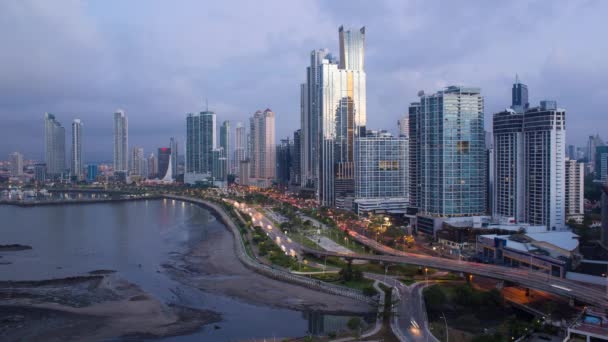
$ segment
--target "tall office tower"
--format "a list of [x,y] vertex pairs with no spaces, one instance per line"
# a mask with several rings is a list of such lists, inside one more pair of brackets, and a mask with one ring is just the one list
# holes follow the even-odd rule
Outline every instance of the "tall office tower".
[[294,132],[293,140],[292,157],[292,174],[290,178],[291,184],[299,186],[301,185],[301,137],[302,139],[301,133],[301,129],[299,129]]
[[226,168],[225,172],[230,174],[230,168],[232,164],[231,159],[232,161],[231,154],[232,147],[231,140],[231,131],[230,133],[231,128],[230,121],[224,121],[220,128],[220,145],[223,149],[223,154],[226,161]]
[[574,160],[575,160],[579,159],[577,157],[576,149],[574,145],[568,145],[567,147],[566,154],[567,158]]
[[399,131],[399,136],[403,136],[404,137],[409,138],[409,113],[399,119],[397,123]]
[[526,173],[525,169],[523,128],[524,114],[519,113],[512,109],[506,109],[505,111],[494,114],[493,121],[494,147],[494,173],[495,177],[494,190],[494,201],[493,215],[499,217],[520,222],[524,222],[525,218],[525,179]]
[[555,101],[541,101],[540,107],[532,108],[525,112],[523,124],[525,169],[526,175],[526,200],[525,204],[526,210],[526,221],[533,225],[545,225],[548,230],[562,230],[565,226],[565,142],[566,138],[565,115],[565,110],[557,108]]
[[83,179],[83,172],[82,149],[82,123],[80,119],[75,119],[72,123],[71,150],[71,176],[75,177],[79,180]]
[[212,156],[213,160],[212,165],[212,176],[215,181],[226,181],[227,177],[227,161],[226,154],[224,148],[220,146],[212,151]]
[[249,178],[250,171],[251,169],[250,165],[250,161],[247,159],[239,162],[240,166],[239,167],[239,184],[244,186],[248,186],[250,181]]
[[565,213],[567,221],[573,220],[581,224],[584,217],[584,164],[580,163],[575,160],[566,159],[565,178],[565,198],[566,208]]
[[44,163],[38,163],[34,165],[34,177],[35,181],[42,183],[46,182],[46,172],[47,174],[46,168],[46,164]]
[[486,214],[486,159],[484,125],[484,102],[479,88],[451,86],[434,94],[421,96],[417,137],[420,156],[418,167],[420,187],[419,207],[422,214],[434,216],[469,216]]
[[171,151],[171,160],[172,174],[172,178],[175,179],[178,173],[178,157],[179,159],[178,152],[178,144],[176,139],[172,137],[170,139],[170,145],[169,147]]
[[250,120],[250,133],[252,145],[251,166],[250,177],[262,179],[274,179],[276,174],[276,162],[275,139],[275,115],[269,108],[263,112],[258,110]]
[[604,184],[602,187],[601,198],[601,240],[604,246],[608,246],[608,185]]
[[96,181],[98,173],[98,166],[94,164],[91,164],[87,165],[87,173],[86,178],[87,182],[91,183]]
[[46,171],[49,178],[57,178],[64,174],[65,170],[65,129],[56,119],[55,115],[49,113],[45,113],[45,153]]
[[339,65],[328,59],[324,59],[321,64],[320,115],[320,123],[319,176],[318,197],[321,205],[352,209],[352,201],[354,197],[354,173],[353,158],[354,140],[365,131],[366,119],[366,75],[364,70],[364,46],[365,28],[361,28],[358,33],[354,33],[349,30],[345,31],[341,26],[339,30],[341,60]]
[[512,103],[511,108],[518,113],[524,113],[529,107],[528,94],[528,90],[527,85],[521,83],[517,75],[516,76],[515,83],[513,84],[512,91]]
[[144,149],[141,147],[132,147],[131,161],[130,174],[134,175],[138,175],[143,177],[147,177],[147,174],[144,173],[145,169],[146,160],[145,159]]
[[151,153],[148,158],[147,163],[148,175],[147,175],[149,179],[156,178],[158,175],[158,163],[157,159],[154,154],[155,153]]
[[494,167],[494,156],[493,137],[493,133],[486,131],[485,134],[486,161],[486,187],[487,191],[486,198],[486,214],[493,214],[493,209],[495,205],[494,200],[494,184],[495,180]]
[[280,144],[276,146],[276,175],[277,181],[281,186],[286,186],[290,183],[290,179],[292,166],[292,160],[293,160],[291,152],[292,148],[292,144],[288,138],[280,140]]
[[300,161],[302,172],[301,186],[306,187],[313,188],[318,185],[319,159],[319,127],[321,112],[321,66],[324,59],[334,60],[327,49],[319,49],[311,51],[310,56],[310,64],[307,68],[306,73],[306,83],[301,84],[300,88],[301,132],[301,161]]
[[354,166],[355,192],[354,209],[358,214],[377,211],[401,210],[405,211],[408,205],[408,179],[407,170],[409,141],[404,135],[396,138],[386,131],[368,131],[364,136],[356,137],[354,148]]
[[364,71],[365,31],[365,27],[363,27],[358,31],[344,30],[343,26],[339,26],[339,33],[340,63],[339,68],[346,70],[357,70]]
[[11,165],[11,169],[10,169],[12,178],[13,177],[18,177],[23,175],[23,156],[22,154],[18,152],[13,152],[15,153],[10,154],[9,158]]
[[166,174],[169,169],[169,165],[171,161],[171,149],[167,147],[160,147],[162,148],[158,148],[158,178],[161,179],[165,178]]
[[114,172],[127,172],[128,168],[128,122],[127,117],[124,111],[119,108],[114,114],[114,149],[113,168]]
[[600,181],[604,183],[608,182],[608,146],[597,146],[595,153],[595,179]]
[[209,111],[204,111],[197,114],[191,113],[187,115],[186,164],[184,182],[189,183],[204,180],[205,177],[210,177],[213,170],[213,156],[212,152],[216,147],[216,113]]
[[419,209],[420,187],[420,178],[418,174],[419,170],[420,149],[418,135],[419,130],[420,102],[412,102],[408,109],[408,118],[409,152],[409,207],[411,212],[415,212]]
[[239,174],[240,162],[246,159],[247,140],[246,139],[246,130],[242,122],[237,122],[235,129],[235,145],[233,163],[233,171],[234,175]]
[[590,135],[588,140],[586,156],[591,173],[595,173],[596,157],[596,153],[597,147],[601,146],[605,146],[604,142],[603,141],[598,134],[594,135]]

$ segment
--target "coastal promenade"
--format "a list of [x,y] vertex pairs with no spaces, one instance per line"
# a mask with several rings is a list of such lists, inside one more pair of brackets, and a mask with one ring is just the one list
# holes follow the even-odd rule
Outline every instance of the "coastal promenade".
[[55,205],[78,204],[89,204],[110,203],[130,201],[163,199],[163,196],[157,195],[130,195],[132,196],[100,198],[86,198],[64,199],[33,200],[0,200],[0,205],[10,205],[22,207],[49,206]]

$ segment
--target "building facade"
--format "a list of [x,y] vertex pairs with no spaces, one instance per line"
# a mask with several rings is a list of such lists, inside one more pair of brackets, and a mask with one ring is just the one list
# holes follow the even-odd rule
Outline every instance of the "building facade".
[[354,163],[353,159],[354,141],[365,130],[366,122],[366,75],[364,69],[364,56],[365,28],[361,28],[357,33],[340,27],[339,34],[340,53],[341,59],[338,64],[328,59],[323,60],[321,66],[320,111],[320,126],[319,173],[318,198],[321,205],[348,208],[354,198]]
[[234,164],[233,171],[234,174],[237,175],[239,174],[240,162],[246,159],[247,144],[246,129],[242,122],[237,122],[235,128],[235,145],[233,163]]
[[452,86],[431,95],[421,95],[420,100],[420,109],[418,115],[417,145],[419,150],[418,179],[420,186],[418,202],[420,214],[434,216],[465,216],[484,215],[486,208],[486,159],[484,125],[484,102],[479,88]]
[[216,149],[216,113],[209,111],[197,113],[191,113],[187,115],[186,161],[186,167],[184,181],[187,183],[193,183],[198,180],[202,180],[205,177],[210,177],[213,170],[213,150]]
[[160,147],[162,148],[158,148],[158,176],[156,176],[160,179],[164,179],[169,169],[169,165],[171,161],[171,149],[167,147]]
[[66,167],[65,136],[65,129],[57,119],[54,114],[49,113],[45,113],[45,160],[47,176],[52,179],[61,177],[65,172]]
[[292,153],[291,164],[292,162],[292,167],[291,184],[293,185],[300,186],[302,182],[301,163],[301,140],[302,136],[301,133],[301,129],[297,129],[299,130],[294,131],[293,140]]
[[276,161],[275,138],[275,115],[269,108],[263,112],[258,110],[250,120],[250,135],[252,150],[250,158],[250,178],[274,179],[276,175]]
[[124,110],[118,109],[114,114],[114,143],[113,166],[114,172],[128,172],[128,120]]
[[290,184],[290,180],[292,168],[292,144],[289,138],[281,139],[279,144],[276,148],[276,166],[277,164],[276,175],[277,183],[282,186],[287,186]]
[[178,150],[178,144],[177,140],[173,137],[171,137],[170,140],[170,144],[169,148],[171,149],[171,158],[172,174],[172,178],[175,180],[178,174],[178,161],[179,157]]
[[595,164],[594,170],[595,174],[595,179],[603,183],[608,182],[608,146],[597,146],[595,150],[595,156],[594,160]]
[[96,181],[97,180],[98,172],[98,166],[94,164],[90,164],[88,165],[87,166],[87,182],[92,183]]
[[565,212],[566,218],[566,222],[573,220],[578,223],[582,223],[584,216],[584,164],[574,160],[566,159],[565,166],[565,199],[566,207]]
[[11,176],[14,177],[18,177],[23,176],[23,156],[20,152],[15,152],[10,154],[9,158],[11,166],[10,171]]
[[408,165],[409,169],[409,209],[414,212],[418,210],[419,206],[420,192],[420,179],[418,174],[419,170],[420,147],[419,144],[419,126],[420,106],[420,102],[412,102],[408,109],[408,124],[409,146],[409,154],[408,152],[409,161]]
[[366,135],[355,138],[354,153],[354,183],[355,191],[354,210],[359,213],[372,211],[403,210],[407,209],[409,188],[407,171],[408,157],[408,139],[402,136],[396,138],[386,131],[367,131]]
[[541,101],[541,106],[526,111],[523,124],[524,140],[524,154],[526,169],[526,200],[525,204],[526,210],[525,221],[534,225],[546,225],[548,230],[561,230],[565,228],[565,143],[566,137],[565,110],[559,109],[554,101]]
[[220,128],[220,145],[223,149],[223,154],[226,161],[226,173],[230,173],[230,168],[232,164],[231,151],[232,151],[231,134],[231,126],[230,121],[224,121]]
[[158,162],[156,156],[152,152],[147,159],[147,163],[148,167],[147,168],[148,172],[147,176],[149,179],[156,178],[158,175]]
[[132,148],[130,172],[130,174],[134,175],[138,175],[143,177],[147,177],[147,174],[144,173],[146,160],[145,159],[144,148],[136,146]]
[[82,123],[80,119],[76,119],[72,121],[71,150],[71,161],[70,174],[78,180],[83,180],[83,171],[82,148]]

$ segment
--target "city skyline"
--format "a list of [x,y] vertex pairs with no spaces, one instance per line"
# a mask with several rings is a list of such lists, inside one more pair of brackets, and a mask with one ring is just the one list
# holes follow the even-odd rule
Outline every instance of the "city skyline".
[[[19,77],[31,84],[44,85],[37,89],[14,81],[14,71],[6,70],[7,91],[0,100],[0,114],[7,120],[3,134],[7,138],[0,151],[5,155],[19,150],[28,159],[42,160],[39,116],[48,111],[64,118],[80,117],[87,125],[87,140],[97,142],[83,147],[84,162],[111,160],[111,122],[107,119],[118,106],[129,112],[131,141],[151,152],[170,136],[184,142],[183,113],[201,110],[205,97],[222,120],[244,121],[255,108],[271,107],[278,113],[277,132],[297,129],[299,85],[304,77],[301,65],[305,65],[310,49],[326,47],[337,55],[339,48],[335,40],[335,28],[344,22],[350,27],[366,26],[368,30],[366,69],[368,76],[368,127],[394,129],[394,122],[406,112],[408,103],[420,88],[430,92],[451,84],[480,86],[486,100],[486,130],[490,127],[490,114],[503,110],[515,74],[535,92],[529,102],[536,103],[543,99],[556,99],[578,119],[569,121],[568,144],[583,145],[589,133],[601,133],[595,128],[606,124],[600,99],[606,88],[602,81],[606,70],[595,68],[602,52],[584,53],[593,46],[578,39],[580,32],[594,32],[600,23],[599,13],[608,5],[600,2],[562,6],[555,4],[502,4],[501,12],[507,15],[495,21],[485,14],[491,7],[482,3],[472,9],[482,22],[456,29],[456,42],[473,37],[469,51],[460,53],[455,43],[434,43],[424,39],[425,35],[445,31],[453,18],[464,15],[464,9],[430,4],[421,6],[380,3],[371,5],[355,3],[347,8],[340,2],[333,4],[299,3],[290,5],[267,3],[259,9],[246,7],[251,11],[265,12],[274,9],[286,14],[272,29],[260,28],[244,46],[226,45],[223,39],[213,38],[208,43],[211,48],[217,48],[219,58],[211,56],[192,60],[183,53],[191,48],[190,43],[176,42],[175,69],[156,59],[134,66],[140,53],[129,48],[115,35],[126,29],[127,17],[117,16],[112,26],[104,14],[119,7],[126,15],[134,10],[132,4],[101,5],[70,3],[49,7],[26,2],[2,3],[0,13],[16,35],[27,33],[42,38],[52,35],[59,40],[52,46],[36,46],[26,42],[10,47],[5,65],[23,64],[22,70],[40,70],[29,66],[31,59],[16,60],[17,56],[36,56],[42,50],[56,57],[79,56],[81,61],[70,64],[76,71],[63,73],[68,58],[42,59],[47,74],[27,73]],[[162,55],[164,34],[150,41],[143,41],[144,33],[158,29],[154,21],[138,22],[128,39],[143,52]],[[253,89],[236,91],[240,96],[231,96],[236,77],[255,78],[270,69],[280,71]],[[557,26],[575,16],[585,16],[586,20],[573,31]],[[18,22],[10,18],[24,7],[32,14],[31,18],[21,16]],[[267,58],[279,46],[288,53],[282,58]],[[166,80],[159,86],[149,87],[146,76]],[[185,6],[166,13],[171,19],[188,11]],[[234,13],[235,18],[243,20],[233,30],[251,21],[244,14]],[[551,14],[532,20],[525,19],[541,10]],[[153,3],[148,11],[160,14],[163,5]],[[287,18],[300,12],[302,19],[295,23]],[[180,33],[184,26],[177,26],[166,34]],[[214,10],[224,13],[228,8],[215,4]],[[245,64],[259,66],[245,74]],[[396,18],[412,19],[409,24],[401,24]],[[66,17],[58,26],[59,13],[65,13]],[[524,27],[514,30],[513,20]],[[223,80],[211,84],[202,79]],[[527,30],[526,38],[519,35],[520,30]],[[516,58],[523,50],[526,60]],[[290,27],[294,40],[286,37]],[[543,49],[532,48],[542,41]],[[125,58],[117,58],[125,48]],[[57,72],[62,72],[64,77],[55,77]]]

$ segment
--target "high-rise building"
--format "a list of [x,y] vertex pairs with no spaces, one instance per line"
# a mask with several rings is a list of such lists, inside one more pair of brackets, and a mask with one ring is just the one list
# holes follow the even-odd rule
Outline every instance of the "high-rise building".
[[608,185],[602,185],[601,200],[601,240],[604,246],[608,246]]
[[581,224],[584,217],[584,164],[580,163],[575,160],[566,159],[565,166],[566,166],[565,173],[565,198],[566,208],[565,213],[567,221],[573,220]]
[[248,159],[238,162],[240,163],[239,170],[239,184],[244,186],[248,186],[250,183],[250,178],[249,176],[251,168],[250,165],[250,161]]
[[409,138],[409,113],[399,119],[397,123],[399,131],[399,136],[403,136],[404,137]]
[[212,173],[213,179],[216,181],[226,181],[227,175],[227,161],[224,148],[220,146],[212,151],[212,159],[213,157],[212,168],[213,168]]
[[278,184],[283,186],[287,186],[290,182],[291,173],[292,165],[292,157],[291,153],[292,149],[292,145],[288,137],[287,139],[281,139],[280,144],[276,146],[276,176]]
[[520,83],[518,76],[516,74],[516,79],[513,85],[512,90],[512,103],[511,108],[518,113],[524,113],[529,107],[528,94],[528,90],[527,85]]
[[595,179],[600,181],[602,183],[608,182],[608,146],[597,146],[595,152],[595,159],[594,157],[595,165]]
[[420,102],[412,102],[408,109],[409,152],[409,161],[408,165],[409,171],[409,207],[413,212],[417,211],[420,205],[419,201],[420,197],[420,178],[418,174],[419,170],[420,149],[419,142],[419,130]]
[[83,172],[82,149],[82,123],[80,119],[76,119],[72,121],[71,152],[71,166],[70,171],[72,177],[75,177],[79,180],[83,179]]
[[519,113],[512,109],[506,109],[505,111],[494,114],[493,121],[494,149],[494,172],[495,178],[494,187],[494,203],[493,214],[498,217],[509,219],[519,222],[524,222],[526,201],[525,198],[525,177],[524,142],[523,131],[524,113]]
[[275,115],[269,108],[263,112],[258,110],[250,120],[250,135],[252,147],[252,153],[250,157],[251,165],[250,177],[262,179],[274,179],[276,172],[275,130]]
[[172,174],[172,178],[175,179],[178,173],[178,157],[179,159],[178,150],[178,144],[176,139],[172,137],[170,139],[170,144],[169,148],[171,149],[171,158]]
[[130,163],[131,161],[130,174],[134,175],[138,175],[143,177],[147,177],[147,174],[145,174],[145,166],[146,162],[145,158],[144,149],[136,146],[132,148],[132,153]]
[[354,198],[354,181],[353,158],[354,140],[365,130],[366,120],[366,75],[364,69],[364,56],[365,28],[361,28],[358,32],[346,31],[341,26],[339,30],[341,60],[339,65],[328,59],[323,60],[321,66],[319,142],[320,142],[319,157],[318,197],[321,205],[343,207],[349,209]]
[[231,140],[231,128],[230,121],[224,121],[220,128],[220,145],[223,149],[223,155],[226,161],[226,165],[225,172],[228,173],[230,172],[230,168],[232,164],[231,159],[232,161],[231,154],[232,147]]
[[246,159],[247,144],[246,129],[242,122],[237,122],[235,129],[235,145],[233,163],[234,164],[233,171],[234,174],[239,174],[240,162]]
[[61,177],[65,172],[66,164],[65,157],[65,128],[56,119],[55,115],[49,113],[45,113],[45,153],[46,171],[49,178],[56,178]]
[[301,184],[304,187],[314,188],[318,185],[320,138],[319,127],[321,115],[321,65],[325,59],[329,60],[333,62],[334,60],[327,49],[311,50],[310,57],[310,64],[307,68],[306,77],[306,83],[302,84],[300,89],[301,95],[300,109],[301,111],[301,162],[300,160],[302,177]]
[[425,215],[448,217],[453,216],[470,216],[486,214],[486,157],[484,123],[484,102],[479,88],[452,86],[431,95],[421,95],[420,100],[420,109],[418,114],[417,145],[419,149],[418,178],[420,189],[418,202],[420,212]]
[[148,171],[148,175],[147,175],[149,179],[156,178],[158,175],[158,162],[156,156],[152,152],[149,156],[147,161],[148,167],[147,166]]
[[207,110],[199,113],[189,113],[186,120],[187,126],[186,155],[186,173],[184,177],[184,182],[190,184],[200,181],[212,176],[213,166],[213,151],[216,147],[216,113]]
[[87,166],[87,182],[91,183],[96,181],[96,180],[98,173],[98,166],[94,164],[90,164],[88,165]]
[[292,174],[290,178],[291,184],[299,186],[301,185],[301,129],[299,129],[294,132],[292,154]]
[[355,193],[354,208],[359,214],[373,211],[406,210],[408,203],[408,185],[409,181],[407,171],[409,141],[404,135],[396,138],[386,131],[368,131],[364,136],[360,136],[355,139],[354,152],[354,177]]
[[575,160],[579,159],[577,158],[576,147],[573,145],[568,145],[567,147],[566,154],[567,158],[574,160]]
[[47,172],[45,163],[38,163],[34,165],[34,180],[40,183],[44,183],[46,180],[46,176]]
[[158,148],[158,177],[159,179],[163,179],[167,173],[169,169],[169,165],[171,161],[171,149],[167,147],[160,147],[162,148]]
[[23,156],[22,154],[18,152],[13,152],[15,153],[10,154],[9,158],[11,166],[10,172],[12,177],[19,177],[23,175]]
[[524,115],[523,129],[524,137],[524,152],[526,179],[526,200],[525,204],[526,212],[525,218],[526,222],[535,225],[545,225],[548,230],[562,230],[565,226],[565,142],[566,138],[565,115],[565,110],[557,108],[555,101],[541,101],[540,106],[526,111]]
[[597,133],[596,135],[590,135],[588,140],[586,156],[590,170],[593,173],[597,172],[595,170],[597,152],[597,148],[601,146],[605,146],[604,142]]
[[118,108],[114,114],[114,143],[113,166],[114,172],[128,172],[128,122],[127,117],[124,111]]

